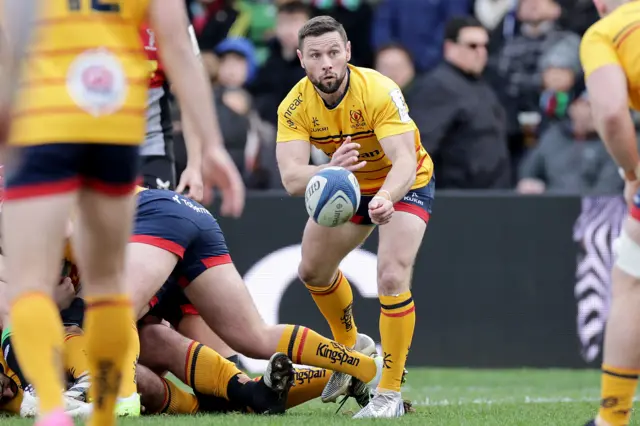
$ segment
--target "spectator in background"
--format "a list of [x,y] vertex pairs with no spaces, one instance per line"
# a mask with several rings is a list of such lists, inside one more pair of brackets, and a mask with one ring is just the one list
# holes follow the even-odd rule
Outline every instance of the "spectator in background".
[[543,133],[537,146],[531,150],[521,165],[519,172],[520,176],[517,188],[520,193],[533,194],[551,191],[575,193],[597,192],[603,194],[615,194],[620,192],[623,187],[623,182],[618,173],[616,165],[607,152],[595,129],[587,96],[585,94],[571,103],[567,118],[550,125]]
[[278,8],[276,19],[275,37],[269,45],[269,55],[266,61],[259,71],[256,79],[251,86],[250,90],[254,97],[257,111],[262,119],[276,126],[277,122],[277,108],[282,100],[296,83],[306,75],[297,57],[298,39],[298,31],[310,17],[310,10],[305,4],[299,1],[283,2]]
[[474,13],[476,17],[488,31],[492,31],[497,28],[499,24],[503,21],[503,19],[512,8],[515,0],[476,0],[474,4]]
[[371,38],[373,14],[373,7],[369,4],[372,0],[307,0],[313,7],[314,15],[329,15],[341,23],[349,37],[351,44],[351,58],[350,63],[357,66],[366,67],[371,67],[373,60],[373,53],[371,45]]
[[[517,17],[520,22],[518,34],[505,42],[498,59],[498,89],[508,114],[507,119],[511,151],[514,158],[518,159],[524,150],[525,145],[529,145],[533,139],[532,131],[540,122],[539,106],[540,97],[543,90],[542,71],[539,64],[542,56],[557,43],[573,43],[577,51],[580,39],[575,34],[558,29],[557,20],[561,13],[560,6],[553,0],[520,0],[517,11]],[[530,140],[525,143],[525,136]]]
[[467,15],[471,9],[471,0],[382,0],[375,11],[374,16],[372,37],[374,52],[391,43],[398,43],[406,47],[416,62],[416,68],[419,73],[432,69],[442,61],[442,46],[445,23],[454,16]]
[[238,23],[244,26],[242,30],[236,28],[233,32],[232,29],[241,13],[235,0],[186,0],[192,18],[192,22],[200,48],[204,51],[211,51],[230,33],[240,36],[247,32],[242,20]]
[[407,101],[411,114],[419,128],[424,146],[433,158],[438,188],[473,189],[511,188],[511,176],[505,129],[505,112],[492,88],[481,77],[487,62],[488,33],[474,17],[465,17],[451,19],[446,26],[444,48],[445,62],[424,77],[420,84],[420,96]]
[[542,57],[539,65],[542,72],[543,91],[540,100],[540,106],[542,114],[542,126],[539,131],[544,131],[546,123],[565,117],[570,104],[576,96],[581,94],[585,89],[583,81],[580,77],[582,72],[578,48],[572,39],[567,38],[559,42],[549,49]]

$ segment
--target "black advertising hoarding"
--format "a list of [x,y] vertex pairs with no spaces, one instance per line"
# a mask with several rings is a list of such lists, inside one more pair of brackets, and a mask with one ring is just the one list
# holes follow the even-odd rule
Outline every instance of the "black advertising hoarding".
[[[512,195],[476,195],[439,193],[426,237],[416,263],[412,289],[416,307],[416,331],[408,361],[409,365],[482,368],[535,367],[587,367],[598,362],[600,336],[592,321],[604,322],[608,297],[608,269],[610,265],[610,242],[618,231],[625,205],[617,198],[584,199],[570,196],[523,197]],[[267,193],[250,196],[242,219],[220,219],[233,258],[265,320],[271,323],[295,323],[308,326],[325,335],[330,335],[329,328],[303,285],[297,278],[301,236],[307,216],[302,199]],[[380,309],[376,294],[376,258],[377,236],[376,232],[364,245],[345,259],[341,267],[354,289],[354,317],[359,330],[379,341],[378,322]],[[243,358],[246,369],[253,371],[262,368],[261,362]]]

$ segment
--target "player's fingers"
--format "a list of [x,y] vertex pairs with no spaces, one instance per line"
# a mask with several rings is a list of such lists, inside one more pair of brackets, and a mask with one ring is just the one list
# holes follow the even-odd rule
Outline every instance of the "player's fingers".
[[182,176],[175,191],[176,192],[179,194],[182,194],[184,191],[186,187],[186,183],[184,178]]
[[345,143],[339,147],[336,151],[336,154],[344,154],[349,152],[350,151],[356,151],[361,148],[360,144],[356,143]]
[[361,161],[361,162],[348,167],[345,167],[350,171],[356,171],[361,169],[366,166],[367,162],[365,161]]

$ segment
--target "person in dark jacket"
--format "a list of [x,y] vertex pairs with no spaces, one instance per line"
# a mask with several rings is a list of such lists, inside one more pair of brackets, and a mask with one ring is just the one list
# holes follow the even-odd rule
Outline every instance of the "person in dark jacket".
[[474,17],[452,18],[447,24],[445,32],[444,55],[445,61],[431,72],[413,83],[412,95],[407,101],[412,116],[420,131],[422,143],[434,160],[437,188],[470,189],[494,189],[511,187],[511,175],[506,133],[505,112],[492,88],[482,77],[487,61],[488,33]]

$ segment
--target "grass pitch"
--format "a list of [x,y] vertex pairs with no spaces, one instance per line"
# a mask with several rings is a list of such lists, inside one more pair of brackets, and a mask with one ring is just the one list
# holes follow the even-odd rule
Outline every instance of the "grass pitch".
[[[595,371],[547,370],[481,370],[417,369],[410,369],[403,395],[413,401],[416,412],[391,422],[384,419],[372,421],[368,420],[357,421],[358,424],[369,423],[382,424],[456,426],[581,426],[594,415],[597,410],[599,395],[599,373]],[[335,414],[337,404],[323,404],[317,400],[298,407],[281,416],[266,417],[243,415],[155,416],[144,416],[140,418],[122,419],[119,424],[129,426],[202,426],[214,424],[246,426],[276,425],[281,426],[320,426],[353,424],[354,420],[344,413],[358,409],[354,401],[347,402],[342,413]],[[8,426],[20,426],[32,423],[27,420],[2,418],[0,422]],[[640,424],[639,412],[630,424]]]

